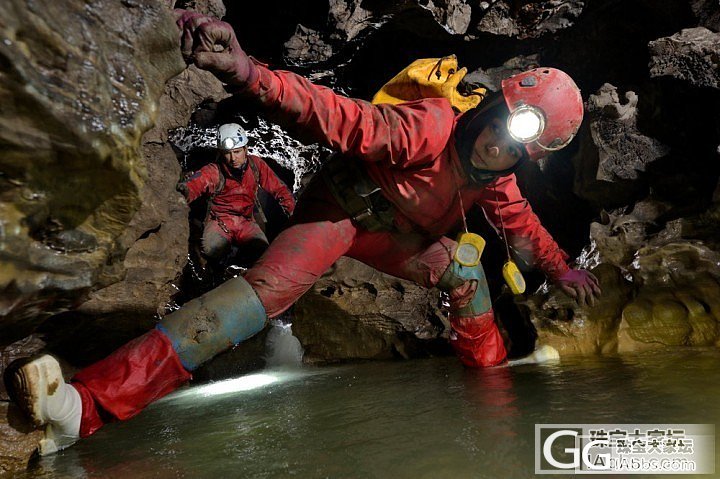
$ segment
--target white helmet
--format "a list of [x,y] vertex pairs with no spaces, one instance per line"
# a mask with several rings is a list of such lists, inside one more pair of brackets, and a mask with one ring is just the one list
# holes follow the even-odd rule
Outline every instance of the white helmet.
[[217,133],[217,148],[224,151],[228,151],[242,147],[248,144],[248,137],[246,131],[238,124],[231,123],[227,124],[224,124],[219,127]]

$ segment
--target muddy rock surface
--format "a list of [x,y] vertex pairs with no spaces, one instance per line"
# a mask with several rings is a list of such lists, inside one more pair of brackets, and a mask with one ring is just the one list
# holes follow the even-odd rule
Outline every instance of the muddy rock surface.
[[3,331],[0,341],[5,345],[33,331],[48,315],[77,306],[95,289],[117,282],[125,273],[122,263],[127,248],[120,241],[143,202],[142,191],[149,179],[148,168],[140,153],[141,135],[153,126],[165,81],[185,68],[178,52],[171,16],[163,5],[157,3],[75,2],[33,4],[30,8],[24,1],[7,1],[0,6],[3,21],[0,31],[1,80],[0,99],[3,105],[0,117],[3,152],[0,156],[0,225],[0,309]]
[[447,338],[450,328],[440,308],[440,295],[438,291],[425,289],[412,283],[385,275],[357,261],[343,257],[301,299],[294,308],[293,332],[304,347],[306,361],[311,362],[323,362],[350,359],[377,359],[421,357],[431,354],[448,354]]

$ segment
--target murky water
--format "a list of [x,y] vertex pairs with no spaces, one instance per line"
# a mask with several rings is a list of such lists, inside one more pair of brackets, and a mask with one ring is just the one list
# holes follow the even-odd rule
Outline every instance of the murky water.
[[94,436],[53,457],[42,459],[26,477],[200,478],[273,477],[513,478],[534,477],[534,424],[545,423],[718,423],[720,419],[720,352],[716,350],[683,350],[619,358],[585,359],[552,366],[529,365],[478,371],[465,369],[453,358],[360,364],[337,367],[272,370],[236,382],[184,389],[153,405],[133,420],[108,426]]

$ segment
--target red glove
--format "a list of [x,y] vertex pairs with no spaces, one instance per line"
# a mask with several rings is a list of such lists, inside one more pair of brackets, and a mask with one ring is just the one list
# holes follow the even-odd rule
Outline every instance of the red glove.
[[228,24],[213,17],[178,9],[174,11],[177,25],[181,33],[181,51],[186,60],[192,62],[199,68],[210,71],[219,79],[225,83],[238,86],[243,86],[256,80],[259,75],[253,62],[242,49],[238,42],[233,28]]
[[587,305],[594,306],[596,298],[598,298],[602,292],[599,286],[599,282],[593,274],[586,270],[571,269],[560,277],[556,282],[559,287],[567,294],[576,300],[580,306]]

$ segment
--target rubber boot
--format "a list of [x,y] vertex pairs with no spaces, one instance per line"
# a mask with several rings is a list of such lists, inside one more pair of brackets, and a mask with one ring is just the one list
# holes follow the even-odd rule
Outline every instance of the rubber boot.
[[541,345],[529,355],[525,357],[509,361],[508,360],[508,365],[513,366],[517,365],[530,364],[557,363],[561,359],[558,352],[554,347],[547,345]]
[[153,330],[126,344],[102,360],[78,372],[72,379],[72,385],[65,385],[58,362],[49,356],[45,356],[22,367],[14,376],[13,382],[16,386],[18,401],[36,424],[46,426],[46,438],[41,444],[41,454],[50,454],[94,433],[107,422],[128,419],[136,415],[149,404],[173,391],[192,378],[190,371],[219,353],[253,335],[263,328],[266,318],[264,309],[250,285],[243,278],[238,277],[189,302],[180,309],[164,318]]
[[452,328],[450,336],[450,342],[454,350],[463,364],[469,367],[490,367],[499,365],[504,363],[507,355],[503,339],[495,323],[493,310],[492,309],[478,316],[465,318],[449,317]]
[[44,438],[39,441],[38,451],[41,456],[52,454],[73,444],[80,438],[80,427],[82,414],[81,399],[80,395],[74,387],[64,382],[61,369],[57,360],[49,355],[44,355],[20,367],[14,374],[12,387],[14,398],[18,404],[31,419],[36,427],[44,427]]
[[450,343],[463,364],[469,367],[490,367],[505,364],[507,353],[503,339],[495,322],[487,281],[481,264],[471,267],[465,267],[454,261],[448,267],[437,286],[442,290],[448,292],[450,297],[450,311],[449,320],[452,328],[450,336]]
[[192,378],[189,372],[221,352],[253,335],[262,329],[266,320],[265,312],[253,289],[241,276],[230,280],[207,293],[187,303],[183,307],[162,319],[155,329],[123,346],[106,358],[86,368],[75,375],[73,382],[80,394],[83,404],[83,415],[80,433],[81,437],[89,436],[107,422],[113,420],[126,420],[136,415],[149,404],[171,392]]
[[86,437],[92,434],[106,423],[115,420],[126,420],[136,415],[150,403],[170,393],[191,379],[191,375],[183,366],[169,339],[161,332],[155,329],[126,344],[105,358],[78,372],[72,379],[73,384],[81,395],[83,405],[80,437]]

